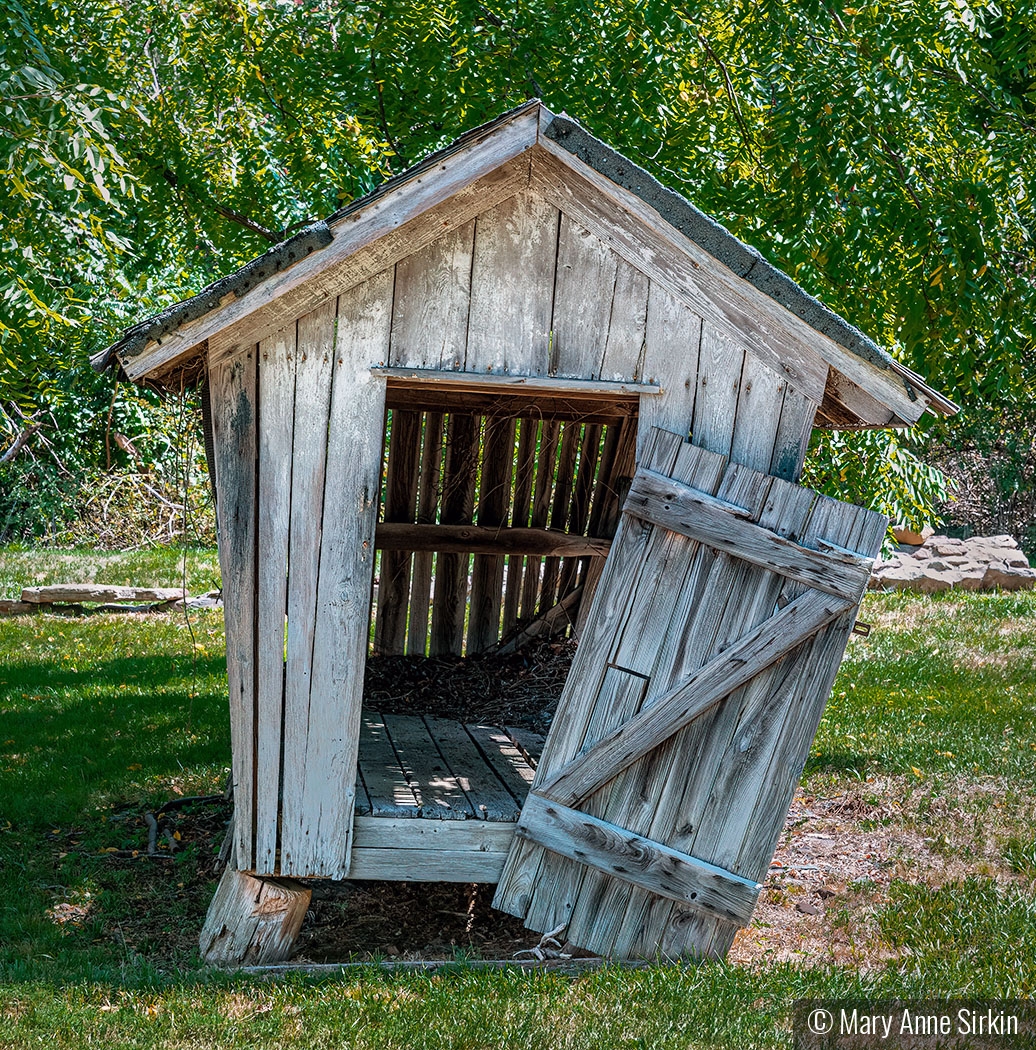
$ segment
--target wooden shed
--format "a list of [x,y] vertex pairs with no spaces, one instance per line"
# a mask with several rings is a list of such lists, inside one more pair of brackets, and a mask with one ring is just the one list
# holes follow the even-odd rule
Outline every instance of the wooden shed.
[[[884,518],[796,485],[812,428],[900,426],[954,406],[720,226],[576,124],[533,101],[474,131],[188,301],[129,330],[94,362],[139,382],[169,387],[201,381],[209,409],[225,606],[235,802],[233,863],[211,908],[204,946],[212,959],[269,958],[285,950],[301,917],[295,879],[373,878],[497,882],[496,905],[540,932],[566,925],[571,942],[612,956],[721,956],[750,916],[886,526]],[[367,654],[471,654],[558,625],[578,631],[578,651],[546,742],[520,729],[386,715],[362,705]]]

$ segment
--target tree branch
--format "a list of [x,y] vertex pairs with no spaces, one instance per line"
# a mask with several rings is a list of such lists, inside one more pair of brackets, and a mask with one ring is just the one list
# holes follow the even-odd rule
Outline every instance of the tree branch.
[[41,429],[42,424],[37,423],[33,423],[18,434],[9,448],[0,457],[0,464],[5,464],[13,460],[32,437],[37,432]]

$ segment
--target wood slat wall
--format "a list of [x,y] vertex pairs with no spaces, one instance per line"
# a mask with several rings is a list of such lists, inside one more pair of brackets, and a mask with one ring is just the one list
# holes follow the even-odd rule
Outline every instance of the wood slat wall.
[[[570,534],[610,538],[633,467],[633,455],[617,456],[619,448],[632,449],[637,423],[635,413],[608,423],[433,411],[393,407],[387,412],[387,452],[382,481],[382,519],[387,522],[433,525],[476,525],[482,528],[546,528]],[[592,564],[603,558],[458,553],[446,552],[379,550],[376,602],[372,603],[372,651],[380,655],[460,655],[484,652],[580,590]],[[561,632],[572,625],[563,619]]]

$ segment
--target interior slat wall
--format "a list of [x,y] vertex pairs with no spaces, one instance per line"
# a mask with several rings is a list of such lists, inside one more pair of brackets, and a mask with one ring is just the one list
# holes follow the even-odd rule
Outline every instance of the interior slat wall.
[[[536,527],[589,536],[610,538],[632,468],[637,416],[616,414],[606,423],[550,419],[393,408],[386,413],[387,453],[382,482],[382,517],[383,521],[496,527]],[[507,555],[380,551],[377,599],[372,605],[373,651],[380,655],[463,655],[485,651],[525,626],[583,587],[590,565],[600,559]],[[406,460],[396,451],[406,448]]]

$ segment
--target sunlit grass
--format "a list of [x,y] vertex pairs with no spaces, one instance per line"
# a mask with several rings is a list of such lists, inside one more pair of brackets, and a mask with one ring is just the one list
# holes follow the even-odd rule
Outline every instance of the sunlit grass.
[[[193,844],[170,861],[114,860],[105,851],[142,849],[141,813],[176,795],[220,792],[230,759],[220,613],[138,617],[23,617],[0,623],[0,1045],[187,1047],[450,1048],[514,1045],[609,1050],[620,1047],[788,1047],[788,1009],[794,998],[1036,994],[1033,807],[1036,758],[1036,599],[1029,595],[925,599],[892,595],[868,597],[860,617],[876,625],[870,639],[853,639],[807,770],[807,791],[898,792],[879,820],[911,824],[974,873],[940,886],[896,880],[867,923],[889,961],[867,967],[795,965],[614,968],[576,978],[464,969],[432,975],[353,971],[331,979],[230,977],[203,970],[193,945],[212,889]],[[175,583],[173,557],[132,555],[105,567],[111,582]],[[0,561],[7,579],[24,583],[33,557],[7,552]],[[36,560],[48,583],[69,568],[63,553]]]

